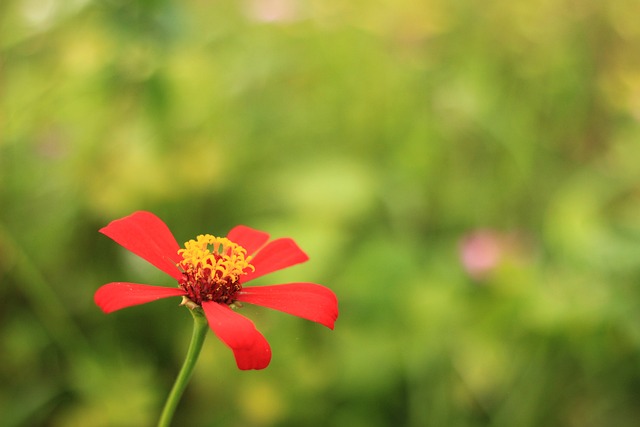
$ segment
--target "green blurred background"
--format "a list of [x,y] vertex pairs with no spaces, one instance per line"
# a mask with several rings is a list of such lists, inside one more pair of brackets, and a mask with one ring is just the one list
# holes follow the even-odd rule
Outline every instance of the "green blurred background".
[[176,0],[1,0],[0,13],[0,426],[142,426],[154,424],[186,351],[191,331],[191,316],[173,298],[104,316],[92,301],[96,288],[112,280],[174,286],[171,279],[96,232],[110,221],[140,209],[151,210],[165,220],[181,243],[201,233],[224,234],[237,223],[295,238],[311,257],[309,263],[259,279],[262,284],[309,280],[329,286],[338,294],[341,312],[335,331],[285,314],[248,306],[243,309],[273,345],[273,361],[266,371],[238,372],[230,350],[209,334],[192,382],[176,415],[176,426],[635,426],[640,414],[640,89],[640,3],[635,0],[425,1],[252,0],[236,1]]

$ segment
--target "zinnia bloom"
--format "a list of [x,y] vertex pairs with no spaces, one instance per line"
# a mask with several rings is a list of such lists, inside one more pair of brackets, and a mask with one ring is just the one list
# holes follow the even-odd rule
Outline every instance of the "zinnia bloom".
[[192,309],[201,307],[211,329],[233,352],[239,369],[262,369],[268,366],[271,358],[271,350],[267,341],[250,320],[233,310],[240,303],[255,304],[281,311],[319,323],[333,330],[338,315],[337,298],[332,291],[321,285],[301,282],[277,285],[248,287],[244,284],[263,275],[307,261],[308,257],[291,238],[281,238],[269,241],[269,234],[241,225],[235,227],[224,237],[217,237],[207,234],[188,241],[182,249],[165,223],[152,213],[140,211],[113,221],[99,231],[177,280],[178,287],[173,288],[126,282],[115,282],[104,285],[97,290],[94,297],[96,304],[106,313],[168,297],[182,296],[184,305]]

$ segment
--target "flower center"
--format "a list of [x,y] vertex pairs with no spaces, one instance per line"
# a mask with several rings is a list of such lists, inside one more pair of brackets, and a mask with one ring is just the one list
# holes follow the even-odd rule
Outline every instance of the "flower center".
[[197,236],[196,240],[190,240],[177,252],[184,259],[177,265],[183,272],[183,278],[179,281],[179,285],[187,294],[190,300],[199,305],[203,302],[210,301],[228,304],[232,304],[236,293],[242,289],[239,277],[255,269],[249,262],[251,258],[246,256],[246,249],[226,238],[216,237],[208,234]]

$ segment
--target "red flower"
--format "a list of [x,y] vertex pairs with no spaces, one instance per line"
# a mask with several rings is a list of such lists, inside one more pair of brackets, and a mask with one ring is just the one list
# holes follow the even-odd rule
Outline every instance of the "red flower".
[[244,287],[244,283],[269,273],[307,261],[308,257],[291,238],[282,238],[270,241],[267,233],[240,225],[232,229],[225,238],[203,235],[186,243],[182,250],[165,223],[152,213],[140,211],[120,219],[115,220],[99,231],[177,280],[178,288],[169,288],[136,283],[116,282],[104,285],[96,291],[94,298],[97,305],[106,313],[172,296],[182,296],[189,307],[201,306],[212,330],[233,352],[239,369],[262,369],[268,366],[271,358],[271,350],[267,341],[250,320],[236,313],[229,305],[245,302],[263,306],[281,311],[316,322],[332,329],[338,316],[337,298],[332,291],[321,285],[310,283],[292,283],[279,285]]

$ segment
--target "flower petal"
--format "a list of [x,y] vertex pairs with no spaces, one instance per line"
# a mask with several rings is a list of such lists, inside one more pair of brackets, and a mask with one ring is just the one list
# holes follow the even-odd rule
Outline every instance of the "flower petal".
[[94,296],[94,301],[106,314],[124,308],[154,301],[163,298],[185,295],[185,292],[179,288],[171,288],[142,284],[122,282],[115,282],[104,285],[97,290]]
[[237,295],[237,300],[270,308],[281,311],[319,323],[331,329],[335,328],[334,324],[338,316],[338,304],[336,296],[331,290],[321,285],[310,283],[292,283],[280,285],[244,287]]
[[166,224],[159,218],[150,212],[138,211],[126,217],[113,221],[99,231],[126,248],[177,280],[181,279],[182,275],[176,265],[182,259],[177,253],[180,247]]
[[269,239],[269,234],[265,232],[253,229],[243,225],[238,225],[231,230],[227,235],[227,238],[233,242],[243,247],[247,251],[247,255],[251,255],[264,245]]
[[255,270],[242,277],[244,283],[266,274],[286,268],[307,261],[309,258],[298,246],[291,238],[281,238],[270,242],[260,250],[250,262],[254,266]]
[[269,365],[271,358],[271,350],[269,344],[266,340],[250,320],[238,314],[226,305],[208,301],[201,304],[211,329],[218,337],[222,341],[233,351],[238,368],[242,370],[257,369],[264,369]]

